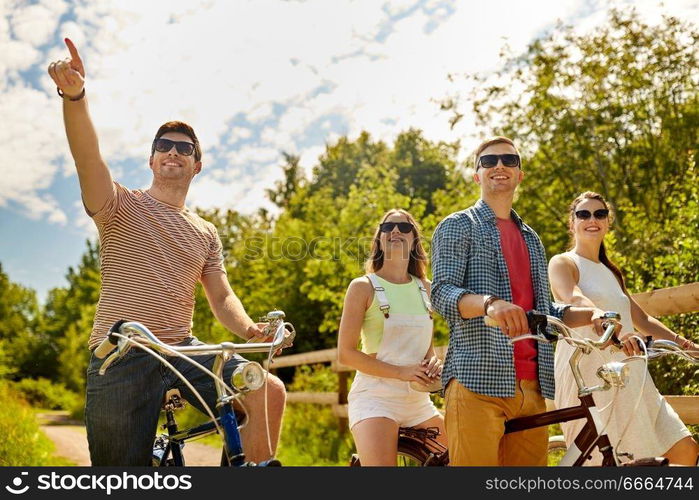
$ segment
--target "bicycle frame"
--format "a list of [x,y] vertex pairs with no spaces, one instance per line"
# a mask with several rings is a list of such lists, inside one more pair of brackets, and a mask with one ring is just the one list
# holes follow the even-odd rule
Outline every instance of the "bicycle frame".
[[[216,424],[211,421],[192,428],[180,431],[176,422],[174,412],[179,408],[183,408],[184,404],[179,402],[179,396],[171,396],[164,404],[166,420],[164,427],[167,431],[167,435],[156,436],[153,452],[155,466],[184,466],[185,462],[182,449],[186,441],[194,439],[217,432]],[[221,466],[239,466],[244,464],[244,456],[233,461],[225,446],[221,458]],[[236,425],[235,430],[231,429],[226,431],[240,435]],[[215,421],[221,426],[221,420],[220,415]],[[237,454],[242,454],[242,448]],[[231,449],[234,454],[236,449]]]
[[588,394],[580,397],[581,404],[579,406],[550,411],[525,417],[520,417],[507,421],[505,425],[505,434],[584,418],[587,422],[574,441],[574,445],[570,447],[560,462],[560,466],[580,466],[590,457],[585,452],[591,451],[594,447],[598,447],[603,456],[602,466],[617,466],[612,447],[607,434],[599,434],[602,426],[596,405],[591,395]]

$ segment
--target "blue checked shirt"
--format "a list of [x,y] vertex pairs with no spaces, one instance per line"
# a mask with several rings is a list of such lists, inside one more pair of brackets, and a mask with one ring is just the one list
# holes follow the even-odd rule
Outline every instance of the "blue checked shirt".
[[[507,266],[502,252],[495,214],[483,200],[479,200],[473,207],[449,215],[436,228],[432,242],[432,301],[436,310],[446,318],[450,329],[450,340],[445,360],[442,378],[445,387],[452,378],[456,378],[463,386],[474,392],[494,397],[515,397],[516,383],[513,348],[508,338],[499,328],[487,327],[482,316],[463,320],[458,310],[458,302],[464,294],[494,295],[511,302],[513,298]],[[547,273],[545,250],[537,234],[512,210],[511,215],[521,231],[529,252],[535,309],[561,318],[567,306],[551,303]],[[543,397],[554,399],[553,348],[551,344],[538,343],[538,378]]]

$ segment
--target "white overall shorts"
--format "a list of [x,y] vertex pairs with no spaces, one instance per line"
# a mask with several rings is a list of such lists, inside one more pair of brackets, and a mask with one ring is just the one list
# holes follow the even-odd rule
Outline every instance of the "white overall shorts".
[[[402,427],[414,426],[440,414],[430,399],[429,393],[412,389],[409,382],[391,378],[376,377],[357,371],[348,396],[348,413],[350,430],[356,423],[368,418],[381,417],[389,418],[395,421]],[[373,286],[380,309],[384,315],[384,326],[382,339],[378,349],[376,359],[397,366],[413,365],[421,362],[425,357],[431,344],[433,324],[431,316],[431,305],[425,289],[420,280],[413,277],[416,287],[416,292],[421,294],[426,310],[421,314],[399,314],[390,312],[390,305],[382,287],[374,274],[367,274]]]

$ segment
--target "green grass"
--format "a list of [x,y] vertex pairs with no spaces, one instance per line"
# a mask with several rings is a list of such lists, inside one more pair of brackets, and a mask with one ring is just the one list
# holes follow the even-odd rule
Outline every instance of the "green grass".
[[0,466],[50,466],[71,465],[73,464],[61,458],[54,457],[54,444],[41,431],[35,417],[34,411],[30,407],[6,382],[0,381],[0,429],[0,434],[3,438],[0,442]]

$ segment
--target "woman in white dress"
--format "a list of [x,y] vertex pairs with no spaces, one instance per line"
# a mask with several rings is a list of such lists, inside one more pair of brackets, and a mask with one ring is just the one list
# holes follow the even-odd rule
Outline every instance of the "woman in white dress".
[[[596,370],[604,363],[640,353],[640,348],[631,336],[636,330],[642,336],[671,340],[686,349],[699,349],[696,344],[674,333],[659,321],[647,314],[627,292],[621,271],[607,257],[603,240],[610,228],[611,216],[609,206],[601,195],[586,191],[576,198],[570,206],[569,226],[573,239],[573,247],[570,251],[554,256],[549,263],[549,278],[554,297],[559,302],[580,306],[592,306],[621,313],[622,330],[619,336],[623,343],[623,349],[609,348],[600,353],[585,356],[580,366],[584,380],[589,386],[597,383]],[[617,389],[592,393],[598,409],[606,408],[602,413],[602,420],[612,444],[618,452],[632,454],[635,459],[653,456],[665,456],[675,465],[697,465],[699,447],[674,410],[658,392],[642,361],[630,363],[630,380],[625,388],[619,389],[612,405],[608,406]],[[555,352],[556,406],[562,408],[579,404],[576,385],[568,363],[574,348],[564,342],[559,342]],[[561,424],[566,441],[569,446],[584,424],[582,419]],[[590,327],[575,329],[579,335],[589,338],[598,338]],[[601,454],[595,450],[589,465],[601,464]],[[645,386],[640,394],[645,375]]]

